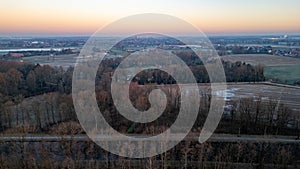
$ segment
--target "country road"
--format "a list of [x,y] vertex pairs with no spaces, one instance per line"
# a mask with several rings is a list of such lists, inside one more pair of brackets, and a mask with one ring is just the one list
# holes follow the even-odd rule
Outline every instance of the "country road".
[[[234,135],[213,135],[213,136],[209,138],[208,142],[261,142],[282,143],[299,143],[300,145],[300,139],[296,139],[296,136],[292,137],[291,136],[287,137],[282,136],[278,137],[270,136],[247,136],[243,136],[239,137]],[[89,141],[90,139],[88,136],[84,135],[64,135],[60,136],[54,135],[28,135],[24,136],[0,136],[0,142],[54,142],[75,141]],[[95,137],[97,140],[102,141],[116,141],[119,139],[118,138],[111,136],[100,135]],[[192,140],[196,141],[198,140],[198,136],[187,136],[186,135],[185,140]],[[147,136],[140,135],[136,135],[131,137],[139,138],[147,140]],[[175,140],[176,140],[175,136],[168,139]]]

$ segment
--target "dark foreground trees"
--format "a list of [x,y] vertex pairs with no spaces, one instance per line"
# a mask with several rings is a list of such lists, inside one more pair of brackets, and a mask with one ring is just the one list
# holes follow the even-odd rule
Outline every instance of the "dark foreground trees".
[[102,149],[90,140],[83,141],[69,140],[61,140],[58,142],[6,142],[0,143],[0,148],[6,150],[0,152],[0,168],[64,168],[88,169],[99,168],[113,168],[111,169],[126,168],[177,168],[222,169],[233,169],[237,168],[260,169],[295,169],[299,167],[299,144],[295,143],[281,143],[248,141],[234,142],[229,141],[225,142],[217,142],[209,141],[201,144],[197,141],[183,141],[170,150],[162,154],[150,158],[132,159],[116,156]]

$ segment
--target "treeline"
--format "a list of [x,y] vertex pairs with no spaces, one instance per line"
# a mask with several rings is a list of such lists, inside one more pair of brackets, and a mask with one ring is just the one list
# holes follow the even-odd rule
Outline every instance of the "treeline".
[[[222,63],[224,70],[227,82],[258,82],[265,81],[264,70],[264,66],[259,64],[260,65],[251,65],[244,62],[237,62],[233,63],[229,61],[222,60]],[[184,50],[179,52],[175,52],[177,56],[181,58],[189,67],[198,83],[209,83],[210,81],[206,68],[203,63],[195,54],[195,53],[188,50]],[[163,71],[156,69],[148,69],[143,71],[138,74],[133,78],[133,82],[136,82],[141,85],[148,84],[175,84],[176,82],[171,75]],[[97,74],[96,81],[108,81],[102,78],[111,78],[115,70],[122,61],[122,58],[115,58],[111,59],[107,59],[103,60],[100,66]],[[186,75],[183,69],[178,68],[178,66],[170,64],[168,68],[170,72],[179,75]],[[124,77],[120,78],[126,78],[126,71],[124,71]]]
[[[89,140],[83,141],[79,141],[74,139],[70,140],[62,140],[58,142],[34,142],[28,143],[24,142],[0,143],[0,148],[4,150],[0,152],[0,168],[8,168],[12,169],[27,168],[74,168],[81,169],[104,168],[118,169],[121,168],[146,169],[153,168],[188,168],[211,169],[255,168],[260,169],[295,169],[299,168],[299,156],[300,148],[298,143],[285,143],[263,142],[248,142],[244,141],[236,142],[217,142],[209,141],[201,144],[197,141],[183,141],[170,150],[161,154],[148,158],[132,159],[115,155],[104,150],[93,142]],[[123,146],[120,151],[124,151],[128,150],[128,145]]]
[[229,82],[256,82],[265,81],[264,70],[264,66],[260,64],[256,65],[252,66],[254,65],[246,64],[245,62],[241,62],[239,61],[234,63],[227,61],[222,61],[226,77],[226,81]]
[[[38,95],[44,93],[53,92],[57,91],[63,93],[70,94],[72,81],[73,69],[72,67],[66,70],[60,67],[51,67],[48,65],[37,65],[8,61],[0,61],[0,95],[4,96],[13,97],[20,95],[26,97]],[[252,65],[239,62],[234,63],[223,61],[223,66],[226,74],[227,82],[257,82],[265,80],[263,73],[264,69],[262,65],[252,66]],[[172,77],[165,72],[153,69],[143,71],[136,76],[133,81],[142,84],[156,83],[157,84],[172,84],[176,83]],[[181,57],[184,57],[189,64],[192,71],[198,83],[209,83],[209,77],[205,67],[200,61],[196,59],[188,53],[181,53]],[[96,80],[103,80],[103,78],[110,78],[115,70],[123,59],[106,59],[99,67],[99,68]],[[175,71],[174,72],[178,74],[183,74],[180,69],[174,67]],[[106,77],[108,74],[110,77]]]
[[[262,65],[258,65],[252,66],[252,65],[241,62],[236,62],[234,63],[226,61],[222,61],[227,82],[258,82],[265,81],[264,72],[264,68]],[[143,71],[138,74],[132,81],[137,82],[141,85],[148,84],[174,84],[176,83],[175,79],[171,76],[167,74],[167,73],[160,70],[155,69],[151,69],[149,70]],[[197,65],[195,66],[190,66],[190,68],[194,75],[197,82],[198,83],[209,83],[210,81],[209,76],[206,69],[204,65]],[[180,70],[172,70],[177,74],[185,74]],[[176,69],[176,67],[173,68]]]
[[300,122],[299,124],[300,117],[299,112],[295,112],[290,109],[278,100],[272,99],[268,100],[264,100],[260,97],[254,98],[245,98],[235,101],[231,101],[232,107],[224,113],[223,118],[219,126],[219,132],[222,133],[240,134],[269,135],[295,135],[300,140]]
[[58,91],[59,92],[68,94],[71,92],[71,88],[73,68],[70,67],[67,71],[60,67],[51,67],[48,65],[43,65],[36,64],[38,65],[8,61],[0,61],[0,93],[2,99],[6,97],[11,98],[21,95],[25,97],[33,96],[45,93],[54,92]]
[[[73,67],[65,70],[60,67],[51,67],[47,65],[39,65],[29,64],[10,61],[1,61],[0,64],[0,130],[2,131],[20,126],[29,127],[28,130],[34,132],[48,129],[51,126],[58,123],[71,120],[76,121],[76,115],[74,111],[71,94],[70,96],[71,90]],[[27,100],[32,96],[37,96],[32,99]]]
[[69,95],[56,92],[54,93],[49,93],[29,98],[19,97],[21,96],[15,97],[13,101],[7,101],[4,103],[0,104],[0,131],[10,134],[33,133],[44,133],[49,131],[54,125],[59,125],[63,122],[73,121],[77,123],[77,117],[73,107],[72,95]]

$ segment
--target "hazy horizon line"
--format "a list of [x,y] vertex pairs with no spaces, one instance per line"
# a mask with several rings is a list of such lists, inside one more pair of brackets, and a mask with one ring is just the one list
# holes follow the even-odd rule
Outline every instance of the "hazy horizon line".
[[[12,37],[10,38],[35,37],[88,37],[93,36],[94,33],[81,33],[83,34],[77,33],[5,33],[1,34],[0,32],[0,38],[7,38]],[[281,36],[285,35],[294,36],[300,36],[300,32],[268,32],[270,33],[262,32],[234,32],[226,33],[228,32],[218,33],[211,33],[203,32],[205,35],[209,37],[214,36]],[[115,35],[107,35],[110,36],[117,36]]]

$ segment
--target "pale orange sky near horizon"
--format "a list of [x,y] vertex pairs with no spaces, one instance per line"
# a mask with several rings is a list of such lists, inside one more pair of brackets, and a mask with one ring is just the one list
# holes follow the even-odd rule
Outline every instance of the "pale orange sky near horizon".
[[113,0],[108,1],[94,0],[67,0],[63,1],[55,0],[46,0],[42,1],[32,0],[24,0],[20,1],[16,0],[0,0],[0,35],[29,34],[69,34],[88,35],[93,33],[100,28],[116,20],[126,16],[142,13],[159,13],[171,15],[183,19],[199,28],[206,33],[280,33],[300,33],[300,0],[266,0],[262,2],[261,0],[244,1],[238,0],[211,0],[207,1],[201,0],[191,0],[187,1],[171,0],[125,0],[121,1]]

